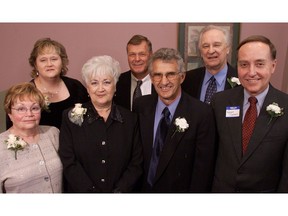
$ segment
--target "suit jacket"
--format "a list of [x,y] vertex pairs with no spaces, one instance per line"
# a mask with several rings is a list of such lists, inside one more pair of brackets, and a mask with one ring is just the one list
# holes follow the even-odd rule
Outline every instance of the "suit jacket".
[[[153,135],[154,119],[158,96],[156,95],[143,96],[135,101],[135,111],[139,114],[140,131],[143,148],[144,163],[143,192],[210,192],[214,170],[216,152],[215,141],[215,130],[214,119],[211,107],[198,100],[193,98],[184,92],[182,92],[182,95],[173,117],[159,161],[158,168],[156,173],[154,186],[151,188],[147,182],[147,178],[152,151],[153,143]],[[174,122],[177,117],[182,117],[186,119],[189,125],[188,129],[183,132],[177,132],[173,135],[176,129]]]
[[66,192],[79,192],[83,193],[88,192],[132,192],[142,174],[142,146],[140,142],[138,120],[136,114],[128,110],[114,104],[112,107],[111,112],[105,124],[90,101],[82,106],[87,108],[87,112],[84,116],[84,120],[81,126],[71,122],[68,116],[70,109],[63,111],[63,124],[61,125],[59,154],[63,165],[63,170],[64,176],[67,181],[67,187]]
[[[213,187],[213,192],[274,192],[279,191],[284,192],[288,191],[288,99],[288,95],[274,88],[270,84],[270,87],[258,117],[257,116],[255,127],[246,152],[242,158],[242,115],[244,92],[242,86],[234,89],[216,93],[211,103],[216,117],[217,128],[219,136],[219,148],[215,171]],[[280,108],[284,108],[284,115],[272,118],[266,110],[266,107],[274,102],[278,103]],[[225,118],[226,107],[231,107],[240,106],[240,116],[232,118]]]
[[[128,71],[121,74],[118,81],[116,85],[116,93],[114,99],[114,100],[117,104],[122,106],[126,108],[127,109],[131,110],[131,70]],[[152,94],[156,94],[156,92],[153,85],[151,85],[151,92]]]
[[[201,91],[202,86],[205,74],[206,67],[201,67],[193,70],[191,70],[186,72],[186,76],[184,81],[182,84],[182,89],[192,96],[198,99],[200,99]],[[229,63],[227,72],[226,81],[224,89],[231,89],[231,86],[227,80],[227,78],[236,77],[238,77],[237,72],[237,70],[233,68]]]

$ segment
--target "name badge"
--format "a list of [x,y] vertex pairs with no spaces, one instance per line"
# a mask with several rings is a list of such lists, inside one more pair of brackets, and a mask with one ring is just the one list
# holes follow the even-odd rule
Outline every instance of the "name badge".
[[234,106],[232,107],[226,107],[226,117],[228,118],[239,117],[240,115],[240,106]]

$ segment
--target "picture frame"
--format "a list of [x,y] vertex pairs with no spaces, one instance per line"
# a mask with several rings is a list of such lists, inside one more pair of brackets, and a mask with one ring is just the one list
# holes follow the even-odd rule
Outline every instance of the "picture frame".
[[227,28],[231,35],[231,49],[228,57],[228,61],[232,66],[236,67],[236,51],[239,40],[240,27],[240,23],[179,23],[178,45],[178,49],[182,56],[183,57],[187,72],[188,71],[203,66],[202,59],[199,52],[198,45],[198,40],[200,32],[202,28],[208,25],[215,25]]

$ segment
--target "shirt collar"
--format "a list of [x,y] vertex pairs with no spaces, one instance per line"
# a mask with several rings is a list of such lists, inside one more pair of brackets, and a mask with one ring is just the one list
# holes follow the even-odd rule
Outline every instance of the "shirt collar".
[[[259,107],[263,107],[262,106],[264,102],[264,100],[269,90],[269,84],[268,87],[261,93],[254,97],[258,98],[257,99],[259,106]],[[244,101],[243,105],[244,104],[248,103],[249,96],[250,98],[251,96],[245,88],[244,89]]]
[[[150,77],[149,72],[142,80],[142,82],[144,82],[150,79]],[[131,71],[131,77],[133,81],[137,82],[139,79],[136,78],[132,73]]]
[[158,102],[156,108],[156,112],[159,112],[161,116],[161,114],[162,112],[165,107],[168,107],[169,110],[171,115],[170,114],[170,119],[171,121],[173,117],[179,102],[181,97],[182,93],[175,99],[175,101],[168,106],[163,103],[159,97],[158,98]]
[[[96,110],[92,103],[93,102],[89,102],[87,106],[87,119],[88,123],[91,123],[100,118],[102,118],[101,117]],[[119,122],[122,123],[124,122],[123,117],[119,109],[115,104],[113,101],[111,108],[111,112],[110,115],[111,119]]]
[[[221,70],[216,74],[214,76],[218,85],[223,85],[221,84],[225,81],[227,72],[228,70],[228,65],[226,64],[222,70]],[[213,76],[206,68],[205,73],[204,81],[206,84],[211,80],[209,79]]]

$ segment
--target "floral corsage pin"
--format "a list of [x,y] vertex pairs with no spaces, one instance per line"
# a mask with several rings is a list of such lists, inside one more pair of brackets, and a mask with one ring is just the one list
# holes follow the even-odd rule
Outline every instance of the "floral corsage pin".
[[278,117],[283,115],[284,114],[283,109],[284,108],[280,108],[278,104],[274,102],[266,107],[266,111],[269,113],[270,117],[269,123],[267,124],[271,124],[270,123],[274,117]]
[[236,77],[230,77],[232,78],[227,78],[228,83],[230,84],[231,88],[233,88],[238,85],[242,85],[241,84],[238,78]]
[[68,116],[71,122],[80,126],[81,126],[84,120],[84,115],[86,114],[87,110],[87,108],[83,108],[81,103],[76,103],[74,108],[69,112]]
[[12,150],[15,152],[15,160],[17,160],[17,151],[19,150],[23,150],[27,145],[27,143],[20,137],[13,134],[9,134],[8,139],[5,140],[5,142],[7,145],[7,149]]
[[173,137],[176,133],[177,132],[183,132],[187,129],[189,128],[189,124],[187,122],[185,118],[177,117],[179,118],[176,118],[174,123],[176,126],[176,128],[172,136]]

